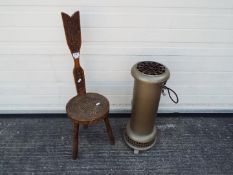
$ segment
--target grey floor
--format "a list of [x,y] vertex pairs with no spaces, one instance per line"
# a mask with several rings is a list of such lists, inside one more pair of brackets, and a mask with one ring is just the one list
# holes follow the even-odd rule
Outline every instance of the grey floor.
[[233,117],[215,117],[206,116],[200,117],[191,116],[187,117],[157,117],[157,125],[160,132],[158,141],[155,146],[151,150],[134,155],[132,150],[125,145],[122,136],[124,126],[129,118],[121,118],[116,116],[110,118],[110,120],[117,143],[113,146],[109,144],[107,134],[102,122],[85,130],[82,127],[80,132],[79,159],[75,161],[71,159],[71,149],[72,129],[70,121],[64,117],[55,118],[53,117],[46,118],[14,117],[0,117],[0,174],[83,174],[99,175],[108,174],[117,174],[121,175],[136,174],[182,174],[186,175],[191,174],[233,174]]

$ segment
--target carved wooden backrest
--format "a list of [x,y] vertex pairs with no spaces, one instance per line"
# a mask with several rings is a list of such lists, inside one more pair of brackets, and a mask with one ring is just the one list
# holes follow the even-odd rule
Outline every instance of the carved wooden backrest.
[[61,13],[65,32],[66,40],[73,58],[74,60],[74,66],[73,71],[74,79],[76,87],[76,90],[79,96],[80,95],[86,94],[85,79],[84,72],[80,64],[80,59],[79,61],[80,56],[81,42],[81,35],[80,18],[79,11],[76,11],[71,17],[67,14],[63,12]]

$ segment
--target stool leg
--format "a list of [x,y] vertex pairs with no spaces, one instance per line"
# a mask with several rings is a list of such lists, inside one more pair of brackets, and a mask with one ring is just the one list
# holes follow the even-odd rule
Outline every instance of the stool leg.
[[79,124],[73,123],[73,148],[72,157],[74,160],[77,159],[78,149],[78,136],[79,128]]
[[108,134],[111,144],[115,145],[113,144],[115,144],[115,140],[113,134],[109,121],[108,117],[107,117],[104,119],[105,123],[105,124]]

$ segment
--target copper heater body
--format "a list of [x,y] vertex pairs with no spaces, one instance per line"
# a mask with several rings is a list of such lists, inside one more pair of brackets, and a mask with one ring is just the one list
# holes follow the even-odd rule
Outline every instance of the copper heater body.
[[156,134],[155,119],[157,114],[162,88],[168,79],[170,75],[169,70],[163,65],[159,63],[151,61],[143,61],[145,62],[140,62],[134,65],[131,70],[131,73],[134,78],[134,85],[132,105],[132,112],[130,120],[127,124],[126,129],[124,134],[124,138],[127,145],[134,149],[134,153],[138,153],[141,150],[146,150],[151,148],[155,144],[156,140]]

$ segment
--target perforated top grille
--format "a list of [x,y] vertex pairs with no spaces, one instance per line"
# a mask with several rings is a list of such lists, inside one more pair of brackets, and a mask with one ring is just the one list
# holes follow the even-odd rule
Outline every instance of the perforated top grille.
[[165,66],[164,66],[161,64],[156,62],[150,61],[143,61],[145,62],[141,62],[137,64],[137,67],[138,71],[139,71],[145,74],[150,75],[159,75],[164,73],[165,71]]

